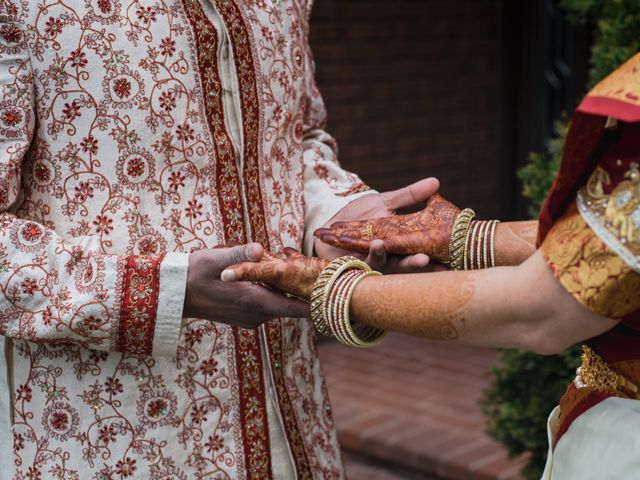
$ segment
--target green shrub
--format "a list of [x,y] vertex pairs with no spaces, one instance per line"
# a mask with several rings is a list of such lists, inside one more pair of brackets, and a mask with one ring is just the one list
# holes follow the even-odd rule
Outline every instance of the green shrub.
[[485,393],[484,408],[489,417],[489,433],[498,441],[504,445],[510,455],[517,455],[528,451],[530,457],[522,472],[525,479],[538,480],[542,474],[548,449],[546,430],[547,418],[572,379],[579,363],[580,347],[573,347],[561,355],[544,357],[528,352],[517,350],[506,350],[501,352],[501,367],[493,369],[493,386]]
[[637,0],[560,0],[560,6],[568,12],[573,20],[578,22],[595,21],[597,28],[597,37],[591,52],[590,86],[594,85],[629,58],[640,51],[640,5]]
[[529,213],[532,218],[536,218],[551,186],[556,173],[560,165],[562,152],[564,145],[564,139],[568,129],[569,121],[565,118],[556,122],[555,129],[556,137],[549,142],[549,146],[547,150],[543,152],[532,152],[529,156],[529,163],[518,172],[518,176],[523,185],[523,194],[529,201]]
[[[571,380],[579,363],[580,350],[577,345],[561,355],[544,357],[527,352],[508,350],[501,352],[501,366],[493,370],[493,384],[484,396],[483,407],[489,418],[488,431],[497,440],[503,444],[511,455],[517,455],[527,452],[531,458],[523,470],[523,476],[529,480],[539,480],[543,470],[547,452],[546,419]],[[578,23],[587,21],[596,25],[596,37],[591,53],[590,86],[595,84],[618,66],[640,50],[640,10],[638,0],[560,0],[560,6],[570,14],[570,18]],[[530,214],[535,217],[550,187],[560,162],[568,122],[565,117],[556,123],[557,137],[551,141],[547,151],[530,154],[528,165],[519,171],[519,177],[523,183],[523,193],[530,201]]]

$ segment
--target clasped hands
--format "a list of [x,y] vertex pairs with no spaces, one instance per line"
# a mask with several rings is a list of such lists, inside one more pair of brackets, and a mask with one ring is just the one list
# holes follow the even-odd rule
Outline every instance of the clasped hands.
[[[337,222],[316,231],[315,235],[322,243],[346,252],[357,252],[363,255],[368,253],[367,262],[376,264],[375,251],[379,249],[385,254],[394,254],[406,258],[417,255],[426,255],[440,262],[446,262],[448,258],[448,251],[453,225],[460,210],[441,196],[434,194],[428,201],[424,209],[413,214],[392,216],[352,222]],[[288,248],[278,254],[266,251],[259,262],[245,262],[230,267],[222,272],[222,280],[226,282],[243,281],[258,282],[302,300],[309,301],[314,284],[319,274],[329,263],[328,259],[317,257],[307,257],[293,249]]]
[[[448,246],[452,227],[459,209],[435,193],[439,186],[436,179],[426,179],[399,190],[363,196],[348,205],[325,226],[315,232],[315,251],[318,257],[306,257],[292,248],[276,253],[267,251],[259,244],[238,245],[198,251],[190,255],[184,317],[209,319],[235,326],[254,328],[269,319],[279,317],[309,317],[308,301],[315,280],[331,259],[355,252],[375,269],[390,273],[400,273],[426,271],[430,258],[444,263],[448,257]],[[424,201],[428,202],[423,210],[409,215],[396,215],[395,211]]]

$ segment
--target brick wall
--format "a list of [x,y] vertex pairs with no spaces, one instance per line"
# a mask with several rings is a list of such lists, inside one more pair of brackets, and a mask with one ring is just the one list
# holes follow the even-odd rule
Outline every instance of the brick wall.
[[503,156],[503,57],[503,2],[496,0],[316,0],[311,25],[311,40],[317,66],[317,78],[329,112],[329,131],[339,140],[341,164],[360,175],[373,187],[382,190],[399,187],[424,177],[434,175],[441,179],[443,193],[461,206],[472,206],[482,217],[495,217],[505,211],[500,192],[504,188],[505,176],[501,164]]

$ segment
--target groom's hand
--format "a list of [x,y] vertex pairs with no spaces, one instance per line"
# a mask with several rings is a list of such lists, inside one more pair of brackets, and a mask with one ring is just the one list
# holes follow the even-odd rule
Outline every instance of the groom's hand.
[[293,317],[300,318],[309,316],[309,305],[299,300],[292,299],[261,286],[250,282],[226,283],[220,280],[221,272],[229,266],[247,262],[260,261],[265,251],[260,244],[254,243],[230,248],[217,248],[198,251],[190,254],[183,318],[200,318],[246,328],[255,328],[267,320],[279,317]]
[[[426,201],[439,190],[439,181],[435,178],[427,178],[403,188],[394,191],[365,195],[350,203],[329,221],[324,227],[327,227],[337,222],[349,222],[390,216],[395,214],[398,209],[407,208]],[[384,271],[388,273],[399,272],[404,273],[425,271],[429,263],[429,257],[424,254],[401,256],[387,255],[383,241],[372,241],[366,260],[374,269]],[[343,250],[327,244],[316,238],[315,243],[315,252],[320,257],[330,259],[349,254],[354,255],[352,251]]]

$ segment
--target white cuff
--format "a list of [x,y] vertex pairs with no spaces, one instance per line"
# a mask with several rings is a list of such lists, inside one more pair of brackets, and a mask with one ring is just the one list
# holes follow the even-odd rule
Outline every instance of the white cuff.
[[330,221],[333,217],[350,203],[363,196],[370,194],[376,194],[379,192],[372,190],[362,191],[346,197],[342,197],[335,195],[329,187],[324,195],[318,197],[323,200],[307,208],[305,215],[305,233],[303,243],[303,253],[308,256],[314,255],[314,240],[315,242],[314,232]]
[[189,254],[172,252],[166,254],[160,265],[160,284],[152,354],[156,356],[175,356],[180,336],[182,324],[182,316],[186,290]]

